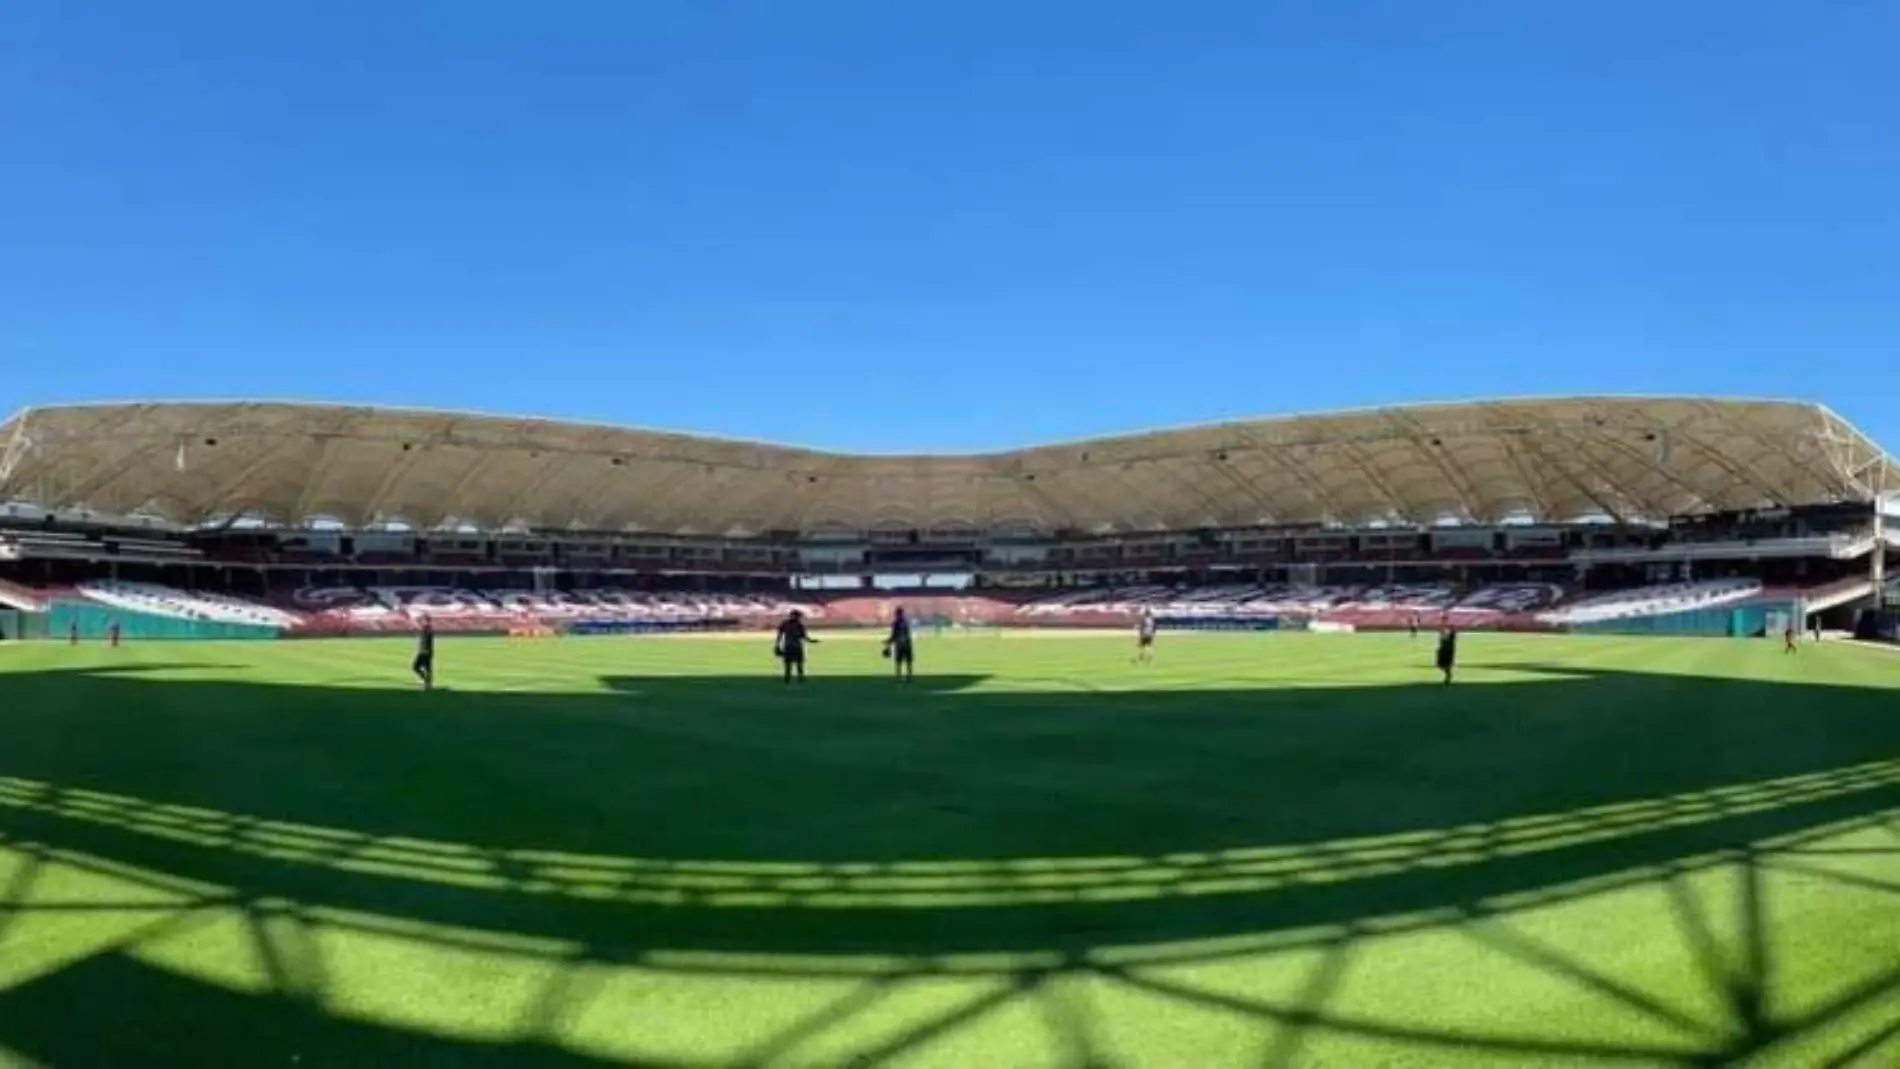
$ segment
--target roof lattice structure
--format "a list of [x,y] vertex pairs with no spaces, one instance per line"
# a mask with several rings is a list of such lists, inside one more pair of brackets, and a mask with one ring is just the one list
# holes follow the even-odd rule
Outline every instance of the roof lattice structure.
[[1537,520],[1660,518],[1708,511],[1866,499],[1896,486],[1894,459],[1825,406],[1792,402],[1583,397],[1418,406],[1230,422],[975,455],[865,456],[550,420],[343,406],[252,402],[78,405],[25,409],[0,426],[0,498],[109,515],[150,515],[187,526],[248,515],[289,526],[322,516],[359,528],[396,520],[421,529],[449,524],[705,534],[898,527],[1110,532],[1267,524]]

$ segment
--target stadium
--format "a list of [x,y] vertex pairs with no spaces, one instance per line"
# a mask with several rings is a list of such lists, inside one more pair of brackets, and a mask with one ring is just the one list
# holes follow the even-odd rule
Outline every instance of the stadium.
[[[1239,421],[975,455],[859,455],[537,419],[280,402],[93,404],[28,408],[0,427],[0,1064],[852,1066],[1890,1064],[1900,1026],[1900,620],[1895,459],[1826,406],[1776,400],[1582,397],[1418,406]],[[807,687],[780,684],[769,632],[797,609],[818,637]],[[917,626],[918,679],[900,687],[877,652],[900,608]],[[423,622],[440,635],[440,690],[424,694],[409,668]],[[1434,632],[1462,634],[1454,686],[1433,672]],[[1134,627],[1150,618],[1161,633],[1154,664],[1134,664]],[[100,1027],[75,1036],[69,1007],[105,1005]]]

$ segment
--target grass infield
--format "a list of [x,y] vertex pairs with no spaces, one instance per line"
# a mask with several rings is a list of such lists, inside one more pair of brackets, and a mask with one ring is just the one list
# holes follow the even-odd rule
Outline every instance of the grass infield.
[[871,640],[814,647],[807,686],[779,685],[768,639],[440,640],[438,693],[414,688],[406,641],[0,647],[0,1066],[736,1066],[1161,1066],[1900,1065],[1900,657],[1835,644],[1784,657],[1777,642],[1465,636],[1459,684],[1437,684],[1429,636],[1164,635],[1154,667],[1135,667],[1124,635],[1055,642],[923,634],[916,683],[897,686]]

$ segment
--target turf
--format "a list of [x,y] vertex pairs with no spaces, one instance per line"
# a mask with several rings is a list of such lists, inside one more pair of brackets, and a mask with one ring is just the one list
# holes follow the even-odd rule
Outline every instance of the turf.
[[1157,666],[1134,667],[1126,639],[968,636],[924,641],[918,682],[899,688],[869,642],[838,636],[814,650],[811,684],[781,687],[763,642],[654,639],[442,640],[443,692],[416,692],[404,642],[0,646],[0,1065],[597,1066],[1266,1066],[1900,1064],[1900,656],[1835,644],[1786,657],[1769,641],[1467,637],[1459,685],[1435,683],[1428,639],[1362,636],[1165,636]]

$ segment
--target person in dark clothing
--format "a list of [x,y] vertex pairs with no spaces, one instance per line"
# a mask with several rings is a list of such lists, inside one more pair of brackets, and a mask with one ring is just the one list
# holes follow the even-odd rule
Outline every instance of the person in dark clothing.
[[808,643],[816,644],[819,640],[810,634],[804,623],[802,611],[793,609],[777,629],[774,654],[782,661],[784,682],[791,683],[795,678],[800,684],[805,681],[805,657],[804,646]]
[[1440,634],[1436,654],[1436,666],[1443,674],[1443,682],[1448,685],[1453,681],[1456,660],[1457,632],[1448,626]]
[[426,692],[433,689],[433,660],[435,641],[435,634],[431,617],[423,616],[417,650],[411,669],[420,679]]
[[893,660],[894,669],[898,680],[907,682],[914,678],[914,653],[910,623],[903,607],[895,609],[890,633],[883,648],[883,655]]
[[1153,664],[1154,648],[1158,625],[1152,609],[1144,609],[1138,622],[1136,663],[1142,665]]

